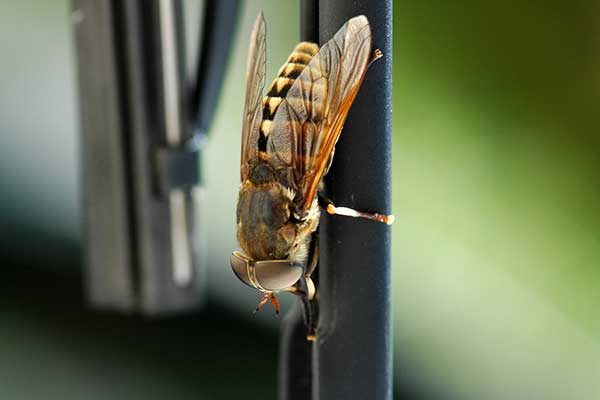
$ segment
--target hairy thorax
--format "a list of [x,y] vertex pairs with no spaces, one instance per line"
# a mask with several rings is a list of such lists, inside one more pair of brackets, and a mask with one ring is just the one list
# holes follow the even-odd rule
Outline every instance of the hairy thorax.
[[269,260],[290,259],[300,262],[304,262],[307,254],[310,235],[316,228],[318,221],[318,208],[300,221],[295,214],[294,201],[295,192],[278,182],[276,175],[268,164],[260,163],[255,166],[248,180],[241,185],[237,210],[237,237],[242,250],[250,257],[255,260]]

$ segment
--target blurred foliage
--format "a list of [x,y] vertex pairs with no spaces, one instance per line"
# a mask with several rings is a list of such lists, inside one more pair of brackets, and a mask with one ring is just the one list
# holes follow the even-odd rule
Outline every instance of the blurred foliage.
[[401,380],[451,398],[558,398],[590,398],[598,392],[600,321],[596,314],[600,301],[599,173],[600,125],[596,110],[600,93],[599,20],[597,2],[462,2],[396,1],[394,13],[394,206],[399,219],[394,228],[395,319],[398,375]]

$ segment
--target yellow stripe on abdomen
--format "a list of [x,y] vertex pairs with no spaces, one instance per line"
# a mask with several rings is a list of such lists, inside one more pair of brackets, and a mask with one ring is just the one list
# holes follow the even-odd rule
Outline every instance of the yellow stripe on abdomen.
[[266,139],[269,133],[274,115],[279,105],[295,81],[314,56],[318,52],[319,48],[317,44],[306,42],[302,42],[297,45],[285,64],[280,68],[277,78],[274,80],[262,102],[263,108],[263,120],[260,127],[259,150],[264,152],[266,148]]

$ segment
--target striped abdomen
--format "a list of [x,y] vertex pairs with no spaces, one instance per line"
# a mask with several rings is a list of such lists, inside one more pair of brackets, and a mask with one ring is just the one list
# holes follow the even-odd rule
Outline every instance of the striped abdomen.
[[277,77],[273,82],[263,100],[263,119],[260,128],[260,134],[258,147],[260,152],[266,152],[266,142],[276,110],[279,105],[293,84],[295,80],[313,57],[318,53],[319,49],[317,44],[306,42],[302,42],[297,45],[285,64],[280,69]]

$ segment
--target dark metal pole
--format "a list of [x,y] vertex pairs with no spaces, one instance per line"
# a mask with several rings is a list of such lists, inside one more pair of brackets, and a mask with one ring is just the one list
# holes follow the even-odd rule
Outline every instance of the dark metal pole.
[[[281,337],[280,378],[279,399],[363,399],[390,400],[392,393],[391,375],[390,254],[390,227],[368,221],[339,217],[323,216],[321,223],[321,243],[319,272],[319,324],[316,344],[307,343],[299,305],[292,311],[285,321]],[[392,13],[391,0],[324,0],[318,1],[303,0],[301,4],[301,39],[322,43],[330,39],[349,18],[363,14],[369,19],[373,33],[373,45],[384,53],[384,57],[370,68],[350,114],[338,145],[334,162],[326,181],[327,195],[337,204],[369,211],[388,212],[390,207],[391,127],[391,36]]]
[[225,73],[229,51],[235,33],[236,23],[240,8],[240,0],[221,0],[217,1],[207,1],[204,10],[203,36],[200,42],[199,55],[195,87],[192,88],[192,118],[195,123],[195,134],[205,135],[212,120],[217,103],[218,96]]
[[[388,400],[392,397],[391,372],[392,364],[390,294],[390,228],[386,225],[358,219],[324,215],[321,220],[321,250],[319,270],[320,310],[318,333],[313,356],[314,380],[314,398],[322,400],[351,399]],[[327,40],[350,18],[362,14],[368,17],[373,35],[373,46],[381,50],[384,56],[370,67],[349,115],[337,147],[332,167],[326,179],[327,195],[337,204],[361,210],[389,213],[391,201],[391,107],[392,0],[321,0],[319,4],[319,34],[321,43]]]
[[[304,320],[302,307],[299,300],[287,316],[283,324],[280,339],[279,382],[279,400],[310,400],[312,396],[312,385],[313,381],[312,366],[313,343],[306,340],[307,330]],[[318,0],[301,0],[300,7],[300,40],[319,43],[318,26]]]
[[319,40],[319,0],[302,0],[300,6],[300,36],[301,40],[316,43],[320,43]]
[[312,380],[313,382],[311,363],[312,365],[312,342],[307,341],[306,337],[307,329],[304,321],[302,308],[299,301],[287,315],[282,327],[280,338],[279,369],[279,392],[278,396],[279,400],[310,400],[312,397]]

